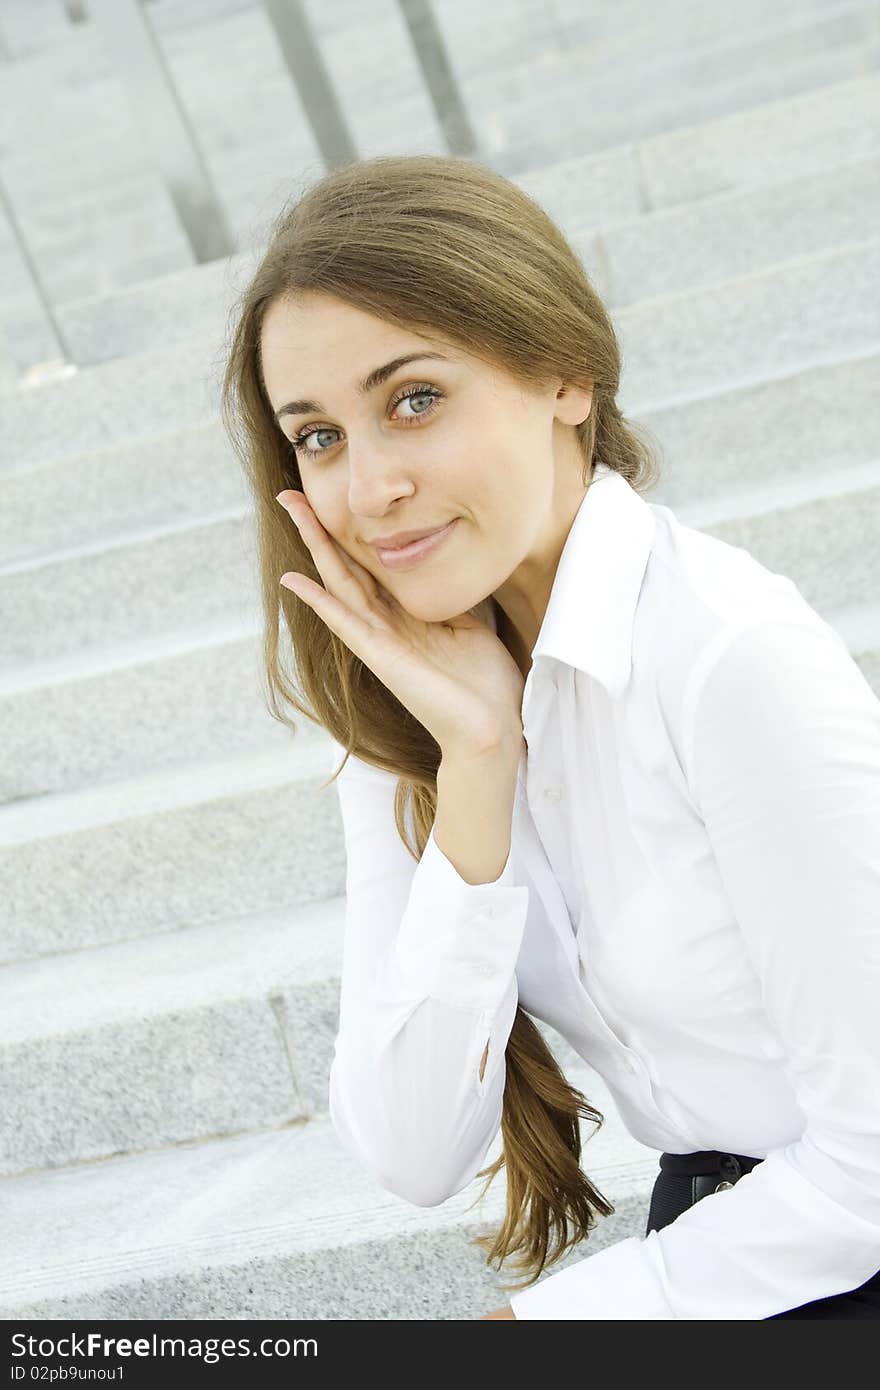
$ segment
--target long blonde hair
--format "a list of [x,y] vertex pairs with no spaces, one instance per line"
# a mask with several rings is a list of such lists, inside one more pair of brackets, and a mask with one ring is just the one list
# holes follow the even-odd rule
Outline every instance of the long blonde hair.
[[[575,430],[584,459],[584,484],[599,459],[641,492],[654,485],[658,472],[652,449],[615,406],[622,360],[611,321],[576,254],[549,215],[513,182],[474,160],[434,155],[372,157],[328,172],[275,218],[261,259],[236,308],[221,390],[221,417],[252,488],[264,619],[263,664],[269,713],[294,731],[293,709],[322,727],[347,751],[335,778],[351,754],[396,776],[395,821],[399,837],[418,861],[436,816],[439,746],[430,734],[306,603],[278,584],[281,574],[294,568],[321,582],[309,551],[275,498],[283,488],[303,489],[294,452],[274,419],[261,374],[260,334],[265,310],[277,297],[311,291],[326,293],[406,329],[440,333],[528,384],[554,379],[594,383],[590,414]],[[580,1167],[579,1115],[601,1126],[604,1116],[567,1082],[535,1022],[518,1006],[506,1049],[501,1156],[479,1174],[490,1182],[506,1164],[506,1218],[497,1234],[474,1239],[499,1264],[512,1255],[528,1286],[615,1208],[590,1182]],[[405,818],[410,809],[417,841],[409,842]],[[284,670],[283,654],[291,657],[294,670]]]

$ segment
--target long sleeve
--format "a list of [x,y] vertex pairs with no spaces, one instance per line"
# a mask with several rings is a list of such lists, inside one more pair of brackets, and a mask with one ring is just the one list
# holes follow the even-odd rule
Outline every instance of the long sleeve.
[[682,718],[684,767],[741,934],[743,949],[758,979],[768,1022],[778,1037],[805,1124],[798,1140],[768,1152],[763,1162],[728,1190],[705,1197],[660,1231],[623,1240],[511,1297],[517,1318],[694,1319],[761,1319],[862,1285],[880,1266],[880,703],[836,632],[825,623],[770,618],[723,631],[693,672]]
[[[430,835],[418,863],[400,840],[393,815],[396,777],[351,756],[337,779],[346,850],[346,904],[339,1023],[329,1081],[329,1111],[341,1144],[371,1170],[380,1185],[420,1207],[437,1205],[465,1187],[477,1174],[500,1127],[505,1076],[504,1054],[518,1002],[515,968],[527,915],[529,889],[513,884],[511,856],[496,882],[474,886],[463,880]],[[480,1064],[488,1041],[488,1056],[481,1080]]]

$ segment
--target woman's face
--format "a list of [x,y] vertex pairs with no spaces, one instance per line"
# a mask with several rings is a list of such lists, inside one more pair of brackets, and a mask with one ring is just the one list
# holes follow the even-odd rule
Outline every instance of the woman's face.
[[[448,340],[400,328],[326,294],[311,293],[274,300],[265,314],[261,338],[264,383],[280,430],[295,447],[305,497],[324,529],[415,617],[434,622],[462,613],[508,584],[529,589],[552,557],[554,567],[583,490],[581,456],[572,426],[588,416],[591,393],[564,387],[560,380],[541,391],[531,391]],[[373,542],[397,532],[438,528],[456,520],[443,543],[406,569],[385,568]],[[386,364],[413,353],[419,357],[386,373]],[[372,374],[378,379],[363,392],[358,385]]]

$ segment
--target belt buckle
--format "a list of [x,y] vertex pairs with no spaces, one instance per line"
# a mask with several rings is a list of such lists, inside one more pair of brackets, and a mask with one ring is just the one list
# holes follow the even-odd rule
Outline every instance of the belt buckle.
[[724,1154],[719,1161],[717,1175],[720,1181],[716,1180],[716,1175],[710,1174],[699,1175],[692,1178],[692,1204],[705,1196],[732,1188],[743,1172],[742,1166],[734,1155]]
[[731,1154],[723,1154],[719,1164],[719,1169],[722,1179],[713,1190],[717,1192],[732,1188],[743,1172],[742,1167],[737,1158]]

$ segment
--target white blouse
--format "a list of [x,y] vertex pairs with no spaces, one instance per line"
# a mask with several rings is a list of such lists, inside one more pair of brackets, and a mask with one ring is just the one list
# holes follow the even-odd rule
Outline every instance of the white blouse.
[[747,552],[680,523],[668,507],[646,501],[618,474],[599,463],[566,540],[522,697],[523,736],[509,858],[497,881],[468,885],[430,837],[418,864],[399,839],[393,816],[395,777],[352,757],[337,780],[347,853],[347,898],[339,1025],[329,1083],[329,1110],[339,1141],[389,1190],[418,1205],[439,1205],[474,1180],[500,1128],[507,1042],[517,1004],[558,1031],[605,1081],[632,1136],[658,1152],[727,1151],[766,1159],[729,1189],[706,1196],[661,1231],[621,1240],[509,1296],[516,1319],[758,1319],[859,1286],[880,1268],[880,703],[838,633],[811,608],[790,579],[766,569]]

